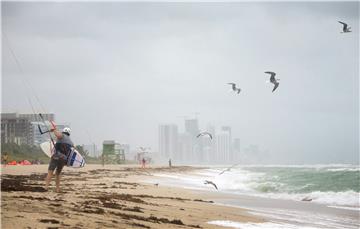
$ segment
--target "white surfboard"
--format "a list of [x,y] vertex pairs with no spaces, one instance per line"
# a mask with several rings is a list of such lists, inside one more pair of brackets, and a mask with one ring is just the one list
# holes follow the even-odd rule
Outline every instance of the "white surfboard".
[[[85,167],[85,160],[79,152],[73,147],[72,146],[71,151],[69,157],[68,156],[67,166],[75,168]],[[45,154],[49,157],[52,158],[50,157],[54,154],[55,150],[51,142],[44,142],[40,144],[40,147]]]

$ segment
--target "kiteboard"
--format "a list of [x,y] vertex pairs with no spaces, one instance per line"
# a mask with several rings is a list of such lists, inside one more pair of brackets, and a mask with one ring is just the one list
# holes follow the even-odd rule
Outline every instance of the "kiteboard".
[[[79,168],[84,167],[85,165],[85,160],[79,152],[73,147],[72,147],[66,164],[68,167]],[[45,154],[49,157],[51,158],[54,153],[55,153],[55,149],[51,142],[49,140],[48,142],[44,142],[40,144],[40,147]]]

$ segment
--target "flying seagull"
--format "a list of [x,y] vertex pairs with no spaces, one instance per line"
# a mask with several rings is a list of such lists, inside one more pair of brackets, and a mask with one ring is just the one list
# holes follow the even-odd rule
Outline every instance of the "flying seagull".
[[229,83],[227,84],[232,85],[232,90],[235,91],[237,90],[236,85],[235,83]]
[[270,82],[274,84],[274,87],[272,91],[273,93],[279,85],[279,84],[278,80],[280,79],[275,79],[275,77],[276,73],[269,71],[264,72],[271,75],[270,78]]
[[218,190],[217,186],[216,185],[216,184],[211,181],[205,180],[204,184],[211,184],[212,185]]
[[238,164],[235,164],[227,168],[219,173],[218,175],[221,175],[227,171],[230,171],[231,169],[232,168],[240,164],[241,163],[236,163]]
[[208,135],[212,141],[212,135],[208,132],[202,132],[198,134],[197,137],[198,139],[201,135],[202,136]]
[[227,84],[232,85],[232,89],[235,93],[236,91],[238,95],[241,91],[241,89],[236,87],[236,84],[234,83],[229,83]]
[[339,21],[338,22],[343,25],[343,32],[340,33],[344,33],[353,32],[349,30],[352,28],[347,26],[349,25],[346,24],[346,23]]

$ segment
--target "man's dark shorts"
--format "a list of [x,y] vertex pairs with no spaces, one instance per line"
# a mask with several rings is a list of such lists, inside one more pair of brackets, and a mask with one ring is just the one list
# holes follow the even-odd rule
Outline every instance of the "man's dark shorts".
[[48,170],[50,171],[54,171],[56,168],[56,173],[58,176],[61,172],[66,163],[65,162],[65,161],[61,159],[57,159],[51,158],[51,161],[50,159]]

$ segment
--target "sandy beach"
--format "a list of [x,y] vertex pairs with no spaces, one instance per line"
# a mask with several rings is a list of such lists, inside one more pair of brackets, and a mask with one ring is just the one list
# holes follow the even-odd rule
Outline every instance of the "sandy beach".
[[[44,179],[46,175],[47,165],[33,165],[29,166],[12,166],[2,167],[1,184],[2,210],[1,221],[1,228],[142,228],[223,228],[220,226],[208,224],[207,222],[220,219],[248,223],[256,223],[265,222],[264,217],[251,215],[246,210],[227,206],[215,205],[212,200],[214,194],[207,195],[206,193],[173,187],[166,187],[156,183],[144,182],[155,173],[163,172],[170,173],[185,173],[197,169],[192,167],[175,167],[171,169],[163,167],[157,167],[142,169],[137,166],[126,166],[114,165],[102,167],[101,165],[89,165],[81,169],[73,169],[65,168],[63,172],[61,193],[55,193],[54,180],[48,192],[44,188]],[[221,198],[220,194],[215,198]]]

